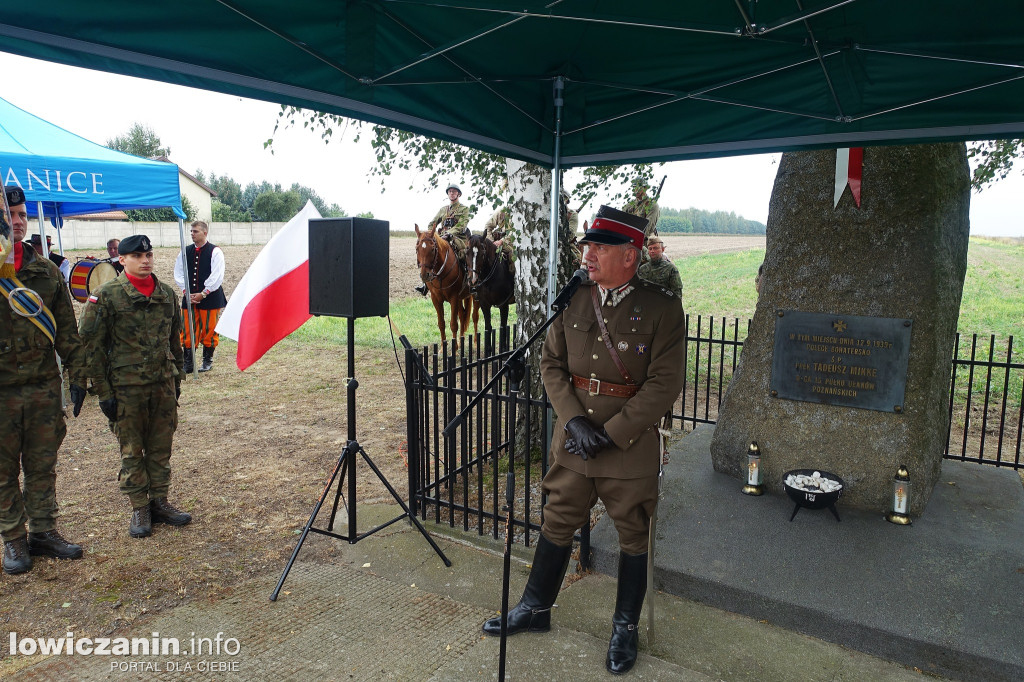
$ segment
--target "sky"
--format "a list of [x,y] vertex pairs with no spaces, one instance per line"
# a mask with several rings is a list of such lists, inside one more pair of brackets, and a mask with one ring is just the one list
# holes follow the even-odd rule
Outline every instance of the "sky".
[[[400,173],[384,180],[368,175],[376,162],[368,141],[354,142],[355,130],[335,131],[335,140],[326,145],[317,134],[299,127],[274,130],[280,106],[272,103],[35,60],[0,52],[0,97],[37,116],[99,144],[128,131],[135,122],[146,125],[159,136],[172,161],[189,173],[229,175],[243,186],[265,180],[288,187],[297,182],[313,189],[329,203],[338,203],[349,215],[371,212],[376,218],[389,221],[392,229],[411,230],[415,222],[424,225],[446,201],[443,187],[425,188],[426,174]],[[655,169],[655,180],[667,176],[660,202],[662,207],[730,211],[749,219],[767,222],[768,207],[780,154],[769,154],[671,163]],[[971,197],[971,231],[973,235],[1024,236],[1024,175],[1017,169],[1011,177]],[[492,210],[482,206],[469,227],[481,228]],[[587,218],[605,198],[599,196],[583,210]],[[464,185],[463,203],[473,204],[472,188]],[[566,173],[566,185],[571,189],[576,181],[573,169]],[[273,136],[273,154],[263,143]],[[453,175],[449,180],[463,185],[462,178]]]

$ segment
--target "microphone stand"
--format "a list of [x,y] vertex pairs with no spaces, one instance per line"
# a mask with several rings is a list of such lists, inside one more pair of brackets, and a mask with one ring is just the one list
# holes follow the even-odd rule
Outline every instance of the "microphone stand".
[[517,384],[526,373],[525,355],[532,345],[558,317],[568,305],[582,282],[582,277],[573,276],[577,283],[573,284],[572,279],[559,294],[551,306],[553,313],[534,333],[527,341],[513,351],[507,360],[488,382],[472,399],[458,415],[449,422],[442,432],[444,438],[450,437],[456,429],[460,426],[471,411],[506,373],[510,373],[510,380]]

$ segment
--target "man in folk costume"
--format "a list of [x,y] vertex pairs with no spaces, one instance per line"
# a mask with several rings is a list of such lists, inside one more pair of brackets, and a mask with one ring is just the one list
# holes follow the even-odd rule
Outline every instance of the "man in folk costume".
[[151,242],[146,235],[133,235],[122,240],[118,246],[124,273],[90,295],[80,323],[80,331],[88,352],[88,368],[100,406],[118,440],[121,453],[121,468],[118,478],[120,491],[128,496],[132,509],[128,532],[132,538],[151,536],[153,522],[181,526],[190,523],[192,516],[175,508],[167,499],[171,478],[170,460],[173,437],[178,421],[177,404],[182,376],[182,317],[175,290],[152,274],[154,262]]
[[[646,220],[603,205],[581,241],[588,246],[583,260],[590,276],[548,331],[540,364],[543,382],[558,418],[550,450],[551,466],[541,485],[547,498],[542,529],[528,582],[520,602],[509,612],[507,633],[550,630],[550,612],[566,572],[575,531],[590,522],[590,509],[601,499],[618,532],[620,547],[617,596],[605,668],[618,675],[632,669],[637,657],[638,626],[647,584],[650,521],[656,511],[661,454],[658,422],[680,394],[684,372],[684,326],[682,306],[672,292],[637,277]],[[501,617],[489,619],[482,628],[486,634],[500,635]]]
[[193,348],[203,347],[203,357],[199,372],[206,372],[212,368],[213,355],[219,341],[219,335],[214,331],[227,302],[223,287],[225,271],[225,259],[222,250],[208,240],[208,225],[203,221],[194,221],[191,226],[192,244],[185,249],[185,258],[187,266],[188,292],[185,287],[186,268],[179,253],[174,266],[174,279],[182,294],[182,309],[187,310],[186,294],[191,296],[193,322],[191,326],[186,321],[181,342],[184,352],[184,370],[186,374],[193,371]]
[[[69,292],[59,268],[24,242],[27,225],[25,194],[19,186],[5,187],[0,212],[0,285],[5,300],[0,301],[0,533],[4,543],[3,572],[14,575],[32,569],[32,555],[77,560],[84,554],[81,546],[67,542],[55,528],[58,509],[55,492],[57,452],[66,434],[66,416],[61,403],[61,379],[57,355],[69,370],[74,414],[77,418],[85,397],[85,351],[79,336]],[[18,477],[23,473],[23,490]],[[10,221],[5,217],[10,206]]]
[[[460,187],[452,183],[446,188],[449,204],[441,208],[427,226],[428,231],[437,228],[436,234],[446,239],[454,249],[465,279],[468,270],[466,256],[469,234],[468,226],[469,220],[469,208],[458,201],[462,194]],[[427,288],[425,281],[414,289],[426,297]]]

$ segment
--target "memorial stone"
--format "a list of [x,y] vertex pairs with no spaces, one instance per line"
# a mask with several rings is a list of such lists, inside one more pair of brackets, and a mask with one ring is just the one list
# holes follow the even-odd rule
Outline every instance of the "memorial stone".
[[948,429],[948,391],[953,346],[967,260],[970,187],[965,145],[945,144],[864,148],[861,203],[857,206],[848,187],[835,207],[836,150],[786,153],[781,160],[770,204],[762,289],[738,367],[722,403],[710,451],[715,469],[745,481],[749,442],[759,443],[764,481],[769,491],[783,493],[782,476],[787,470],[809,468],[835,473],[847,483],[839,504],[884,512],[892,508],[893,475],[905,464],[913,482],[909,513],[921,514],[938,479]]

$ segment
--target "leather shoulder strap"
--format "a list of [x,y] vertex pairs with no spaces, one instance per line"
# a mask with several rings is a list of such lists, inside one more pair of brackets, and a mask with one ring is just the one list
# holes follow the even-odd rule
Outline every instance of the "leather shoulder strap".
[[601,306],[599,288],[597,285],[591,287],[592,297],[596,318],[600,329],[602,338],[613,361],[627,385],[637,385],[622,362],[613,344],[604,321]]

